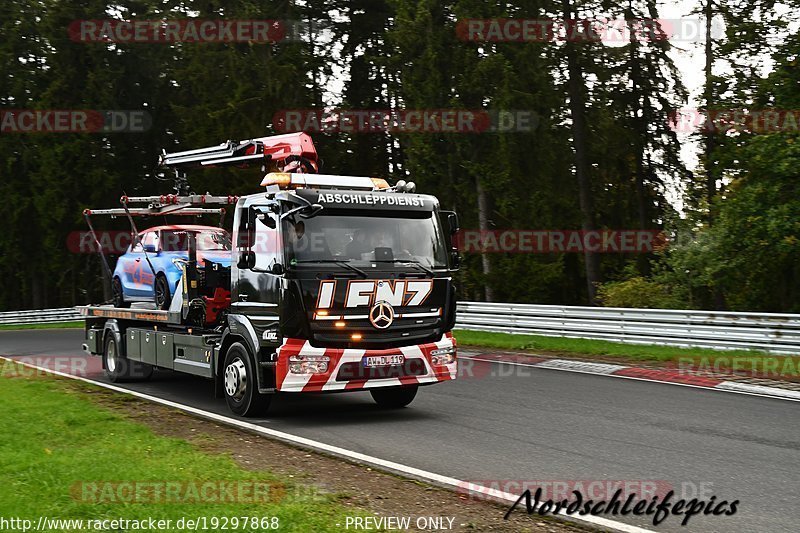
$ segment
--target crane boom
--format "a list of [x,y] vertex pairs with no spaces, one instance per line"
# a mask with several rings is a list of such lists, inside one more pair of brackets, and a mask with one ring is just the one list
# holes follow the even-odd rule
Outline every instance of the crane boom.
[[305,133],[294,133],[236,141],[229,140],[219,145],[173,153],[162,152],[159,161],[160,166],[178,169],[224,166],[230,165],[245,166],[251,163],[260,163],[266,170],[283,172],[314,173],[319,172],[319,162],[316,149],[310,136]]

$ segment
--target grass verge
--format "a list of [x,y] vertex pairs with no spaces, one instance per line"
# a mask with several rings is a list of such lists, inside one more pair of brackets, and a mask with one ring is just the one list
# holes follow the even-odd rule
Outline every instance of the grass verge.
[[5,330],[41,329],[59,329],[84,328],[84,321],[72,321],[74,322],[52,323],[24,324],[6,324],[0,325],[0,331]]
[[[151,429],[95,404],[82,392],[60,380],[40,375],[13,363],[4,363],[0,372],[0,425],[3,429],[0,450],[0,516],[30,519],[35,527],[40,518],[84,520],[80,528],[76,523],[48,523],[43,530],[62,531],[87,529],[86,525],[99,520],[170,520],[170,526],[158,530],[179,532],[181,519],[205,519],[210,530],[268,531],[278,524],[281,531],[340,531],[346,516],[365,515],[363,511],[337,504],[336,495],[323,495],[309,486],[289,483],[268,472],[243,470],[228,455],[204,453],[184,440],[155,435]],[[129,525],[109,528],[117,530],[142,529]],[[244,518],[257,520],[243,525]]]
[[547,355],[577,357],[586,359],[615,360],[626,362],[654,363],[669,366],[693,367],[697,369],[779,379],[800,379],[800,357],[775,355],[764,352],[744,350],[716,350],[704,348],[687,348],[653,345],[627,344],[601,340],[579,339],[465,330],[456,330],[454,334],[460,346],[478,346],[509,350],[534,351]]

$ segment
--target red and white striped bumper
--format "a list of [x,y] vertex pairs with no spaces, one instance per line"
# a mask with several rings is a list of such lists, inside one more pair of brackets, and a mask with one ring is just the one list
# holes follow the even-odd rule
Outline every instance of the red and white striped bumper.
[[[433,366],[431,356],[433,350],[457,346],[455,340],[448,331],[438,342],[381,350],[339,349],[335,348],[315,348],[305,339],[288,338],[277,351],[276,381],[278,390],[282,392],[307,392],[366,389],[380,387],[430,383],[455,379],[457,372],[457,358],[450,364]],[[289,358],[293,356],[326,356],[330,358],[327,372],[316,374],[298,374],[289,371]],[[367,356],[383,356],[401,354],[405,357],[404,370],[411,370],[412,375],[403,371],[387,372],[388,369],[367,371],[362,368],[362,359]],[[380,377],[389,374],[401,374],[396,376]]]

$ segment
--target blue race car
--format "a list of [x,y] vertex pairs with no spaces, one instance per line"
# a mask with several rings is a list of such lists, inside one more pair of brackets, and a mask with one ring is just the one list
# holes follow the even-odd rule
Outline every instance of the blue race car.
[[125,254],[119,257],[114,272],[112,282],[113,303],[115,307],[129,307],[131,302],[136,301],[154,302],[157,309],[168,309],[174,292],[182,276],[181,262],[188,260],[188,235],[192,232],[195,236],[198,265],[203,265],[204,258],[227,267],[231,265],[231,241],[229,233],[221,228],[195,225],[154,226],[139,233],[139,241],[129,247]]

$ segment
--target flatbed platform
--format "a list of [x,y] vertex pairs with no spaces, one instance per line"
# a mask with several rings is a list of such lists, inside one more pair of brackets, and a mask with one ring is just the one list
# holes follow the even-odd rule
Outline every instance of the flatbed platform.
[[76,306],[75,309],[82,315],[86,317],[93,317],[126,320],[137,321],[155,322],[159,323],[179,326],[183,324],[182,316],[180,311],[175,311],[135,308],[118,308],[108,305],[89,305],[85,306]]

